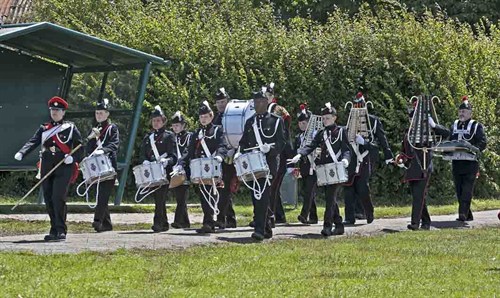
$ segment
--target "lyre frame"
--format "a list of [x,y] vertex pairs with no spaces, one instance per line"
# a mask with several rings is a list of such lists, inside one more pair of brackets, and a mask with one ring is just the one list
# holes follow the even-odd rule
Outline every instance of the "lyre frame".
[[[371,105],[372,110],[373,108],[373,103],[370,101],[366,101],[364,107],[358,108],[354,108],[355,109],[364,109],[366,110],[366,114],[368,125],[371,142],[372,141],[374,140],[373,132],[370,120],[369,118],[368,105]],[[345,103],[344,109],[347,109],[347,107],[350,103],[351,106],[349,116],[347,122],[347,129],[349,130],[350,125],[352,120],[351,119],[351,112],[353,108],[353,106],[352,100]]]

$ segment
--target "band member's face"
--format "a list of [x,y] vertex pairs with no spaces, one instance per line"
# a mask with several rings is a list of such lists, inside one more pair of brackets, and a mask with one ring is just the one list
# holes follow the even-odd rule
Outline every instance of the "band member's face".
[[96,121],[100,123],[106,121],[108,119],[109,115],[109,111],[105,110],[97,110],[96,109],[95,114]]
[[329,114],[325,115],[322,115],[322,119],[324,126],[329,126],[335,123],[337,116]]
[[472,113],[472,111],[467,109],[460,109],[458,112],[458,116],[459,120],[463,122],[468,120],[471,119]]
[[50,111],[50,115],[52,120],[56,122],[58,122],[62,120],[65,114],[65,110],[61,109],[55,109],[51,108]]
[[227,99],[221,99],[216,101],[216,107],[218,111],[218,112],[223,113],[225,110],[228,102]]
[[210,124],[212,122],[214,115],[213,117],[213,113],[209,113],[205,114],[199,115],[199,118],[200,124],[205,126],[206,125]]
[[177,134],[181,132],[185,129],[185,123],[174,123],[173,122],[172,127],[173,132]]
[[163,117],[153,117],[151,121],[153,129],[157,130],[162,128],[163,127],[165,123],[164,122]]
[[274,94],[272,94],[268,92],[265,93],[267,99],[267,103],[269,104],[272,103],[272,102],[274,98]]
[[308,120],[303,120],[305,121],[299,121],[298,124],[299,128],[301,131],[305,131],[307,128]]
[[258,99],[254,99],[254,104],[255,112],[258,114],[262,114],[266,112],[268,104],[268,102],[266,98],[260,98]]

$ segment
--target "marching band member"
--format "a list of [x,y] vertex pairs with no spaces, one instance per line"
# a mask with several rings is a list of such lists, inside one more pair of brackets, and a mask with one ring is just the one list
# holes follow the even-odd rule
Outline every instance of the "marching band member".
[[[473,194],[474,185],[479,172],[479,164],[477,160],[452,160],[452,170],[456,193],[459,204],[457,221],[469,221],[473,220],[473,216],[470,207]],[[450,130],[451,133],[450,140],[466,141],[478,148],[481,152],[486,149],[487,141],[484,132],[483,125],[475,120],[471,119],[472,115],[472,106],[469,102],[467,96],[464,96],[458,110],[458,119],[455,120]]]
[[[200,127],[194,132],[193,136],[178,165],[174,170],[179,171],[188,166],[191,159],[210,157],[213,156],[217,162],[222,163],[224,158],[227,154],[227,150],[223,135],[223,131],[219,126],[213,125],[212,121],[215,115],[206,100],[200,105],[199,114]],[[217,205],[211,206],[212,202],[206,200],[212,201],[212,192],[215,192],[215,195],[218,196],[216,185],[212,185],[207,191],[204,187],[200,187],[200,199],[204,215],[202,228],[196,230],[197,233],[211,233],[215,232],[214,209],[217,209]]]
[[[411,221],[407,228],[411,230],[419,230],[419,224],[421,229],[430,230],[431,220],[427,207],[426,198],[431,174],[433,169],[432,158],[432,151],[428,150],[415,150],[408,141],[408,134],[411,134],[409,129],[403,138],[402,152],[395,157],[395,164],[401,168],[405,168],[405,176],[403,182],[408,182],[409,184],[413,200],[412,202]],[[436,124],[432,117],[428,116],[428,120],[429,126],[433,129],[436,135],[447,137],[449,134],[448,130],[443,126]],[[409,117],[410,123],[415,112],[412,108],[409,113]]]
[[[303,157],[307,156],[313,152],[317,147],[321,146],[321,154],[316,164],[319,165],[332,163],[340,159],[346,169],[349,165],[350,153],[347,136],[344,128],[338,126],[335,122],[337,118],[336,109],[332,107],[330,103],[326,103],[324,108],[322,108],[321,112],[323,123],[325,127],[316,134],[312,142],[305,147],[298,150],[298,154],[289,161],[289,163],[296,163]],[[325,187],[325,191],[326,209],[324,215],[324,222],[321,234],[324,236],[339,235],[344,234],[344,227],[337,202],[337,198],[338,192],[341,188],[341,184],[330,184]],[[335,158],[330,155],[335,153]],[[333,224],[335,224],[335,228],[332,230]]]
[[[189,197],[189,184],[184,184],[171,189],[176,199],[176,207],[175,211],[174,222],[170,225],[174,228],[190,228],[190,222],[187,207],[187,201]],[[190,132],[186,131],[186,122],[183,116],[180,111],[177,111],[172,118],[172,129],[175,134],[176,143],[175,143],[177,155],[180,158],[190,142],[192,135]],[[185,168],[186,179],[189,179],[189,167]]]
[[[234,165],[232,159],[235,152],[235,149],[230,149],[227,156],[222,164],[222,170],[224,186],[220,191],[220,198],[218,207],[220,212],[217,216],[216,225],[220,228],[236,228],[236,218],[233,206],[233,191],[234,193],[236,188],[235,186],[238,182]],[[212,123],[215,125],[222,126],[222,119],[229,99],[230,99],[229,95],[224,88],[220,88],[216,93],[215,97],[217,112]]]
[[[155,106],[154,110],[151,114],[151,122],[153,130],[142,140],[140,155],[143,160],[143,164],[148,164],[151,162],[161,162],[165,168],[167,173],[171,172],[173,165],[177,162],[177,157],[175,137],[172,132],[165,130],[164,126],[166,122],[166,118],[160,106]],[[166,202],[169,185],[163,185],[153,193],[153,195],[155,202],[155,211],[152,228],[153,232],[157,233],[169,230],[169,226],[166,209]]]
[[273,113],[281,117],[285,121],[283,126],[285,141],[285,148],[278,157],[278,170],[275,177],[273,177],[273,183],[271,186],[271,197],[270,206],[272,212],[271,217],[271,223],[274,227],[274,222],[279,223],[286,223],[286,215],[282,203],[280,193],[280,188],[286,171],[287,165],[286,161],[287,157],[286,153],[292,151],[291,146],[290,133],[291,117],[287,110],[282,106],[278,104],[274,89],[275,85],[274,83],[270,83],[266,88],[265,96],[266,96],[268,102],[267,113]]
[[[109,120],[108,99],[104,99],[102,102],[98,102],[95,109],[95,117],[97,124],[92,130],[90,134],[96,137],[90,137],[86,147],[86,152],[88,156],[95,154],[106,154],[109,158],[114,169],[117,170],[117,154],[119,147],[119,133],[117,125],[110,122]],[[95,207],[94,221],[92,225],[96,232],[112,231],[112,224],[108,205],[110,196],[115,183],[115,178],[103,181],[98,183],[98,195],[96,209]]]
[[[63,160],[65,161],[42,183],[43,193],[47,211],[50,218],[50,222],[51,226],[49,234],[44,237],[44,241],[65,241],[67,232],[66,220],[67,208],[66,204],[68,188],[70,183],[74,183],[78,175],[78,167],[77,162],[81,161],[82,153],[81,146],[82,142],[82,138],[80,133],[74,123],[63,120],[68,104],[65,100],[56,96],[47,101],[50,112],[51,121],[41,125],[34,135],[15,155],[15,159],[19,161],[37,147],[42,144],[40,163],[42,178],[59,163]],[[70,155],[71,151],[77,149],[74,153]]]
[[[355,153],[352,157],[352,161],[348,169],[349,176],[348,181],[344,185],[345,209],[345,219],[344,224],[353,225],[356,219],[356,203],[360,202],[364,210],[368,224],[372,223],[374,219],[374,209],[370,194],[369,179],[378,162],[379,150],[379,144],[382,148],[386,164],[393,164],[393,154],[390,148],[380,119],[374,115],[368,114],[371,129],[368,140],[364,138],[359,134],[356,135],[355,144],[351,144]],[[353,108],[362,108],[366,107],[366,102],[362,93],[358,92],[353,101]],[[353,119],[354,123],[357,120]]]
[[[299,171],[303,182],[302,184],[304,188],[304,201],[298,220],[304,224],[314,224],[318,223],[318,219],[316,203],[315,199],[317,190],[317,177],[316,172],[314,169],[314,160],[312,160],[312,152],[310,155],[303,157],[299,160]],[[300,132],[296,137],[294,146],[296,152],[302,147],[305,142],[308,124],[310,120],[311,113],[303,103],[299,106],[301,111],[298,115],[298,124]],[[313,136],[318,132],[313,132]]]
[[263,191],[256,196],[255,190],[252,197],[254,205],[254,226],[255,230],[251,237],[257,241],[261,241],[265,238],[272,238],[272,229],[270,219],[269,209],[271,188],[269,187],[276,176],[278,168],[278,158],[285,145],[283,121],[280,117],[268,112],[267,107],[268,105],[264,87],[260,92],[254,92],[253,97],[254,100],[255,114],[246,121],[244,128],[242,137],[239,143],[239,150],[235,155],[235,160],[248,149],[253,148],[258,148],[265,156],[270,173],[267,177],[257,179],[258,189]]

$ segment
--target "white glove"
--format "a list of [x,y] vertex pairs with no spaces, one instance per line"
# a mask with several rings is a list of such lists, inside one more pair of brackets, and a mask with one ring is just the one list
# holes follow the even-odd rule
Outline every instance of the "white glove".
[[170,160],[170,158],[161,158],[160,161],[161,164],[165,166],[167,166]]
[[292,159],[288,159],[287,161],[287,164],[294,164],[298,162],[299,162],[300,158],[301,158],[301,154],[299,154],[295,155]]
[[64,159],[64,163],[67,164],[72,164],[74,160],[72,156],[67,154],[66,154]]
[[269,144],[265,143],[263,145],[259,146],[259,150],[263,153],[265,154],[269,152],[271,148],[271,146]]
[[360,145],[364,145],[365,144],[365,140],[364,139],[361,135],[357,134],[356,137],[356,143]]
[[236,149],[232,148],[233,149],[228,150],[227,155],[227,157],[231,158],[232,156],[233,158],[236,152]]
[[385,164],[387,165],[391,163],[394,163],[394,159],[392,158],[385,160]]
[[175,165],[173,168],[173,172],[182,172],[184,171],[183,166],[179,165]]
[[434,128],[436,127],[436,123],[435,122],[431,116],[428,117],[428,122],[431,127]]
[[235,153],[234,156],[234,160],[238,159],[239,156],[240,158],[241,154],[239,151]]
[[96,155],[100,155],[104,154],[104,151],[101,149],[97,149],[99,150],[95,150],[94,154]]
[[145,165],[151,164],[150,163],[150,161],[146,160],[144,160],[142,164]]
[[342,162],[345,168],[347,168],[349,164],[349,161],[346,159],[342,159]]
[[23,157],[23,154],[19,152],[17,152],[14,157],[17,161],[21,161]]
[[223,160],[221,156],[215,156],[215,158],[214,158],[218,163],[222,163]]
[[95,135],[95,137],[99,137],[100,135],[100,130],[98,128],[94,127],[93,129],[92,127],[92,131]]

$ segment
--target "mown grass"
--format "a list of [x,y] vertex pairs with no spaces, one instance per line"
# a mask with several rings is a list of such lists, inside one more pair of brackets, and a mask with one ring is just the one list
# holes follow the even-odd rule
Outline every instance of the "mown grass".
[[500,230],[495,228],[464,230],[445,230],[425,232],[404,232],[373,237],[355,237],[278,241],[261,244],[233,245],[227,244],[192,248],[182,251],[130,251],[122,250],[111,253],[93,253],[45,255],[5,252],[0,253],[0,288],[3,296],[11,297],[183,297],[355,297],[494,297],[500,294]]

